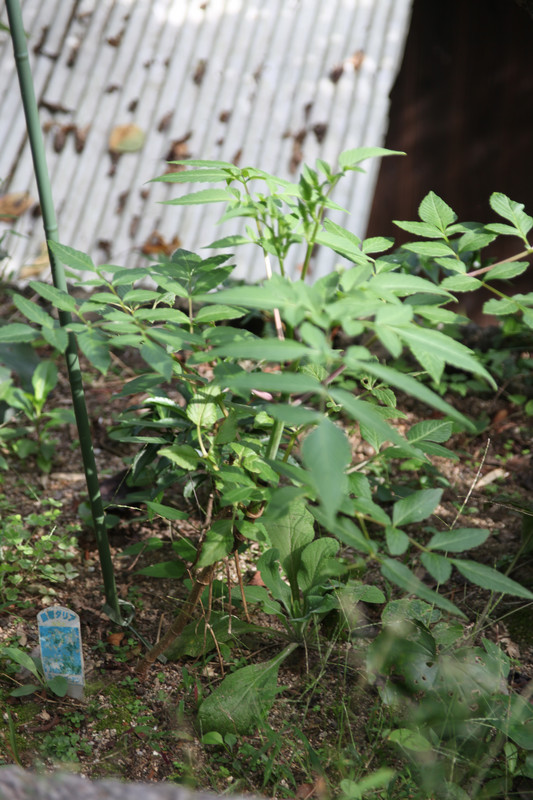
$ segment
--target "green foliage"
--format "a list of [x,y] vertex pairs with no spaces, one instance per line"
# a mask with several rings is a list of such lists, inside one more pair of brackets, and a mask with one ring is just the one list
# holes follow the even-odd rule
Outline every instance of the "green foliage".
[[0,522],[0,609],[18,601],[22,587],[26,593],[29,589],[45,599],[53,597],[55,592],[51,584],[73,580],[79,574],[70,563],[75,556],[77,541],[70,531],[57,532],[55,522],[60,513],[60,508],[51,500],[52,508],[44,510],[40,513],[32,513],[23,518],[19,513],[9,513],[9,504],[4,504],[3,513]]
[[[136,497],[145,500],[149,513],[173,521],[183,516],[172,502],[177,493],[196,502],[205,519],[205,532],[197,548],[173,541],[172,557],[140,571],[154,577],[181,577],[190,569],[205,570],[256,541],[263,551],[257,563],[264,585],[245,587],[245,598],[281,620],[292,643],[270,662],[248,665],[229,675],[200,705],[198,722],[213,744],[228,744],[226,737],[248,731],[264,718],[276,696],[278,666],[296,644],[308,644],[311,627],[332,611],[346,621],[360,600],[383,603],[381,590],[352,579],[350,564],[338,556],[342,544],[363,564],[378,565],[387,589],[404,595],[383,611],[389,622],[369,651],[369,671],[384,681],[382,696],[391,707],[420,691],[424,697],[418,716],[398,719],[387,740],[407,752],[434,753],[438,780],[468,785],[468,766],[453,782],[439,744],[475,763],[479,724],[459,712],[474,679],[483,685],[478,711],[485,731],[497,730],[508,743],[527,748],[517,734],[518,722],[530,725],[522,703],[507,702],[503,691],[484,689],[489,680],[501,682],[505,658],[486,645],[483,651],[455,644],[455,626],[437,622],[441,613],[465,616],[441,590],[455,569],[480,588],[532,600],[533,593],[490,566],[465,556],[488,539],[488,530],[446,528],[437,522],[442,489],[412,480],[392,485],[388,473],[405,474],[414,468],[431,474],[433,456],[453,457],[444,444],[456,429],[476,433],[476,425],[443,398],[452,370],[494,391],[497,385],[486,364],[457,335],[463,319],[448,307],[460,295],[486,285],[496,296],[484,308],[525,331],[533,328],[533,293],[508,298],[490,284],[493,279],[509,278],[523,271],[520,260],[533,252],[527,238],[533,222],[520,205],[495,192],[490,206],[506,223],[459,223],[453,210],[432,191],[420,202],[419,220],[396,223],[418,239],[392,253],[392,239],[362,239],[327,218],[326,213],[338,208],[331,196],[337,183],[368,157],[393,154],[378,148],[362,148],[341,153],[336,169],[322,161],[304,169],[296,185],[254,168],[209,161],[176,162],[190,169],[165,175],[157,180],[211,185],[169,202],[179,205],[223,202],[222,220],[245,219],[245,231],[211,243],[216,250],[254,243],[264,254],[267,279],[260,286],[233,285],[231,255],[202,257],[182,249],[145,268],[95,266],[85,254],[51,241],[50,248],[74,276],[80,271],[94,275],[76,283],[94,291],[81,301],[40,281],[30,284],[44,304],[31,309],[21,300],[16,305],[32,324],[16,322],[1,327],[0,342],[33,342],[41,335],[61,352],[67,347],[45,305],[71,313],[68,329],[87,358],[103,375],[109,370],[113,351],[133,347],[145,364],[119,394],[126,404],[111,436],[138,448],[127,481],[147,488]],[[53,369],[42,367],[30,398],[15,391],[21,410],[38,418],[54,380]],[[397,390],[436,410],[438,417],[398,428]],[[516,236],[527,249],[499,265],[484,261],[480,253],[500,235]],[[339,257],[338,269],[311,285],[305,282],[316,245],[331,248]],[[388,784],[392,774],[379,772],[360,781],[344,781],[343,796],[356,798]],[[284,272],[290,248],[300,249],[301,280],[291,281]],[[365,441],[369,457],[364,463],[354,463],[351,435]],[[192,655],[196,621],[189,623],[177,650]],[[418,559],[437,586],[433,590],[415,574]],[[249,314],[264,323],[260,335],[245,328]],[[451,718],[442,710],[450,691],[455,693]],[[226,617],[212,618],[221,633]],[[203,639],[213,632],[205,622]]]
[[[44,472],[50,471],[57,441],[51,437],[50,432],[52,428],[75,422],[71,409],[55,408],[45,411],[45,405],[58,380],[57,368],[52,361],[44,360],[38,362],[31,376],[31,386],[26,390],[14,386],[9,370],[0,367],[0,400],[8,407],[7,420],[0,429],[0,441],[15,453],[19,458],[24,459],[31,455],[35,456],[38,467]],[[32,314],[31,321],[42,322],[42,315],[48,319],[48,315],[33,303],[28,303],[33,309],[37,309],[41,314]],[[20,415],[26,416],[27,424],[22,426],[16,424]],[[29,314],[26,305],[16,304],[24,313]],[[8,467],[3,458],[0,466]],[[12,326],[4,326],[3,331]],[[19,300],[26,300],[20,296]]]
[[17,664],[35,678],[37,683],[25,683],[19,686],[11,692],[11,696],[18,697],[25,696],[44,689],[48,689],[59,697],[64,697],[68,689],[68,684],[67,679],[61,676],[55,676],[51,679],[47,680],[42,671],[42,666],[38,657],[34,658],[18,647],[10,646],[4,646],[0,648],[0,656],[1,656]]

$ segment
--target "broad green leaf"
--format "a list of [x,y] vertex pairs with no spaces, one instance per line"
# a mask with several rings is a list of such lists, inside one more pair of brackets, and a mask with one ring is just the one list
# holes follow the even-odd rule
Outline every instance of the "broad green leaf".
[[185,572],[185,563],[175,560],[173,561],[167,561],[148,566],[135,572],[135,574],[153,577],[173,579],[181,577]]
[[59,352],[64,353],[68,345],[68,335],[65,329],[61,327],[43,327],[41,331],[44,338],[51,346],[59,351]]
[[324,537],[313,541],[304,547],[301,553],[301,562],[297,578],[299,588],[304,594],[313,588],[321,585],[331,576],[338,579],[341,572],[341,566],[335,557],[339,547],[338,542],[331,538]]
[[433,553],[424,552],[420,558],[421,562],[432,577],[440,584],[444,584],[449,580],[452,570],[452,566],[449,560],[443,556]]
[[395,151],[379,147],[361,147],[357,148],[351,149],[342,152],[339,157],[339,166],[343,168],[350,168],[370,158],[375,158],[394,155],[405,155],[404,151]]
[[453,530],[438,532],[434,534],[427,546],[430,549],[434,549],[443,550],[449,552],[461,552],[478,546],[484,543],[490,535],[489,529],[460,528]]
[[[189,514],[172,507],[153,501],[146,501],[146,504],[149,510],[167,520],[181,520],[189,518]],[[157,452],[161,455],[161,450]]]
[[446,420],[424,420],[412,426],[407,434],[408,441],[414,444],[426,440],[433,442],[443,442],[448,440],[452,434],[452,423]]
[[311,474],[321,502],[327,514],[332,518],[336,515],[347,492],[348,480],[346,473],[346,468],[351,462],[351,447],[343,431],[328,418],[324,418],[320,423],[304,440],[302,446],[302,459],[306,468]]
[[410,594],[415,594],[427,602],[453,614],[466,618],[464,614],[452,603],[444,597],[430,589],[411,572],[407,566],[395,560],[387,558],[383,560],[381,570],[383,576]]
[[172,357],[166,350],[166,349],[155,342],[149,340],[145,340],[139,349],[141,355],[144,360],[151,368],[159,373],[168,381],[171,379],[174,368],[174,361]]
[[404,554],[408,548],[410,543],[409,538],[404,532],[395,527],[387,526],[385,530],[386,541],[388,549],[391,555],[395,556]]
[[418,210],[421,220],[438,228],[443,231],[457,219],[456,215],[450,207],[437,195],[431,190],[422,201]]
[[199,390],[188,403],[186,411],[187,417],[195,424],[205,428],[211,428],[216,422],[221,413],[215,400],[222,394],[220,387],[215,384],[211,383]]
[[108,341],[101,336],[98,332],[88,331],[77,335],[77,340],[81,350],[91,363],[101,372],[105,374],[109,367],[111,360],[109,353],[109,349],[110,345]]
[[208,566],[224,559],[234,549],[234,536],[231,520],[219,519],[214,522],[205,537],[196,566],[199,568]]
[[417,752],[427,752],[433,750],[433,746],[421,733],[405,728],[399,728],[394,730],[387,736],[388,740],[397,744],[403,748]]
[[296,499],[292,502],[286,514],[282,517],[272,521],[266,516],[262,521],[272,547],[278,551],[279,559],[286,574],[291,582],[296,581],[300,563],[301,549],[314,540],[314,522],[313,517],[307,509],[305,501]]
[[38,691],[43,687],[40,685],[36,685],[30,683],[18,687],[9,694],[14,697],[20,697],[29,695],[36,691]]
[[72,269],[86,271],[94,272],[95,268],[94,264],[89,256],[83,252],[56,242],[49,240],[47,244],[54,255],[66,266]]
[[410,524],[424,520],[431,515],[439,503],[442,495],[442,489],[422,489],[414,492],[406,497],[401,499],[394,503],[393,510],[393,522],[394,526],[398,526]]
[[72,312],[76,309],[77,301],[66,292],[56,288],[57,287],[41,282],[35,281],[31,281],[29,286],[41,296],[50,302],[56,308],[65,311]]
[[227,202],[235,199],[234,195],[230,191],[223,189],[207,189],[192,193],[191,193],[175,199],[167,201],[163,201],[164,204],[175,205],[188,205],[203,204],[219,202]]
[[5,343],[16,343],[29,342],[38,338],[38,332],[30,326],[24,323],[12,323],[5,325],[0,325],[0,342]]
[[494,592],[512,595],[525,598],[529,600],[533,600],[533,592],[489,566],[473,561],[468,560],[450,559],[461,574],[471,582],[483,588]]
[[0,649],[0,655],[8,658],[17,663],[22,667],[26,669],[38,679],[40,680],[40,674],[33,660],[26,652],[15,647],[5,646]]
[[256,728],[270,709],[278,691],[277,686],[278,672],[281,664],[298,645],[291,643],[278,656],[264,663],[253,664],[242,668],[224,678],[220,685],[201,704],[198,713],[198,723],[202,731],[217,731],[223,735],[227,733],[245,734]]
[[185,445],[170,445],[172,446],[162,448],[158,451],[158,455],[165,457],[182,468],[188,470],[195,470],[201,457],[192,446],[184,444]]
[[494,192],[490,198],[490,206],[496,213],[508,220],[517,228],[522,237],[526,237],[533,226],[533,218],[524,212],[524,205],[511,200],[504,193]]
[[265,411],[273,418],[283,422],[287,425],[293,427],[297,427],[315,423],[318,424],[323,417],[322,413],[306,407],[281,403],[277,404],[273,403],[269,403],[264,406]]
[[58,372],[54,363],[49,360],[44,360],[39,363],[34,372],[32,378],[32,386],[34,391],[35,399],[39,402],[43,402],[51,391],[56,387],[58,379]]

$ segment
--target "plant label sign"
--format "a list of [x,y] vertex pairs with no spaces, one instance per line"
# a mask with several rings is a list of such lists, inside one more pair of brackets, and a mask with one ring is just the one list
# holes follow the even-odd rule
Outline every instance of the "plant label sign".
[[69,686],[68,694],[73,697],[81,698],[83,694],[84,676],[83,656],[81,644],[80,623],[78,614],[65,607],[54,605],[43,610],[37,614],[40,646],[43,672],[47,681],[57,676],[62,676],[67,679]]

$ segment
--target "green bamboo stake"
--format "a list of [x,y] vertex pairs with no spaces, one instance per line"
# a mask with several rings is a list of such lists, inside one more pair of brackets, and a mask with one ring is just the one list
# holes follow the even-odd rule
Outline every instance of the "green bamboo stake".
[[[38,110],[36,102],[20,5],[18,0],[7,0],[6,4],[14,53],[35,173],[54,286],[63,291],[68,291],[62,264],[57,260],[48,243],[58,241],[58,230],[50,183]],[[89,498],[103,577],[106,602],[104,610],[112,620],[120,624],[128,624],[122,618],[121,609],[122,603],[118,598],[105,521],[105,515],[99,485],[75,336],[70,331],[65,355]],[[58,310],[59,322],[64,328],[70,324],[71,316],[69,312]]]

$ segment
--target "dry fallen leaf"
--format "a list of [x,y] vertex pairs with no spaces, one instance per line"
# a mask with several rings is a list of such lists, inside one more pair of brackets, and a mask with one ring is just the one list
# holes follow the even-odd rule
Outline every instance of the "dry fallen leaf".
[[33,262],[22,267],[19,272],[19,277],[24,279],[40,275],[49,268],[49,260],[47,247],[45,242],[41,242],[39,253]]
[[136,124],[127,124],[123,125],[115,126],[112,131],[110,136],[108,145],[109,151],[113,154],[119,154],[129,152],[134,152],[139,151],[143,147],[145,140],[145,133]]
[[33,205],[34,202],[28,192],[16,192],[0,196],[0,221],[8,222],[20,216]]

